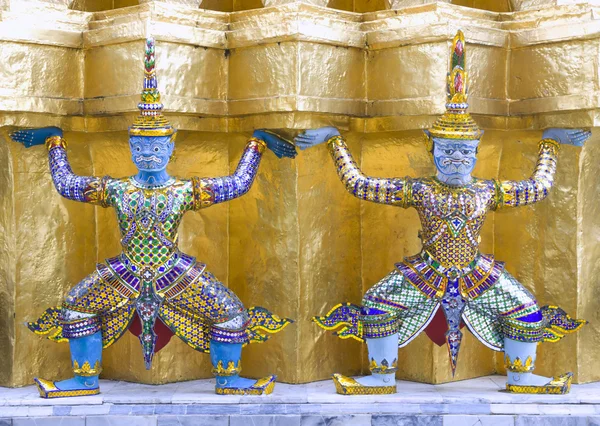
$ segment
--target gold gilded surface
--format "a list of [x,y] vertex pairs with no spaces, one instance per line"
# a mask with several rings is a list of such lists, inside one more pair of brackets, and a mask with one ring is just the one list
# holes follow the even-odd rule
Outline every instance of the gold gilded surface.
[[[85,97],[90,98],[119,96],[140,93],[142,88],[144,43],[141,39],[137,41],[93,48],[86,51],[85,60],[85,81],[89,84],[85,84]],[[157,61],[157,73],[160,81],[161,61]],[[134,110],[138,104],[133,104],[130,109]],[[160,46],[158,42],[157,47],[157,55]]]
[[[164,42],[157,44],[157,56],[162,59],[157,62],[157,75],[166,110],[184,113],[194,113],[203,111],[216,115],[224,115],[226,111],[224,100],[226,96],[226,56],[222,50],[214,49],[199,49],[195,46]],[[86,60],[86,81],[94,81],[95,84],[86,86],[85,110],[87,114],[102,114],[108,112],[121,112],[135,109],[141,92],[143,45],[141,41],[94,48],[87,51]]]
[[[3,58],[3,65],[0,69],[0,110],[5,111],[29,111],[37,113],[48,113],[66,115],[76,115],[82,113],[80,99],[83,93],[83,75],[82,52],[77,49],[0,41],[0,54]],[[64,69],[69,69],[69,79],[64,79]]]
[[94,12],[99,11],[111,9],[116,6],[114,0],[74,0],[71,6],[72,9],[90,12]]
[[[354,0],[354,12],[364,13],[377,11],[386,9],[386,5],[385,0]],[[337,0],[332,0],[330,1],[334,2]]]
[[[324,144],[316,148],[302,152],[297,158],[297,188],[298,206],[297,215],[299,239],[299,284],[297,321],[294,325],[299,348],[296,363],[298,372],[296,381],[303,382],[326,379],[334,373],[353,375],[361,372],[362,345],[350,339],[343,340],[317,327],[310,319],[313,315],[324,315],[335,303],[346,302],[360,303],[362,295],[361,284],[361,254],[360,201],[347,193],[339,179],[329,153]],[[360,138],[356,135],[348,134],[348,146],[360,157]]]
[[[13,214],[13,236],[12,249],[15,253],[14,264],[14,340],[19,343],[14,346],[12,378],[8,385],[22,385],[32,383],[33,377],[38,375],[52,379],[68,377],[72,373],[68,345],[51,342],[31,333],[23,324],[39,314],[48,307],[59,305],[67,291],[95,268],[95,230],[94,207],[66,200],[60,197],[54,188],[48,169],[47,153],[43,145],[27,149],[16,143],[5,139],[1,142],[9,152],[13,175],[12,202],[11,211],[2,214]],[[89,152],[89,145],[79,134],[66,133],[73,170],[81,174],[91,174],[92,164]]]
[[[458,18],[470,44],[471,110],[485,132],[476,173],[480,177],[526,179],[533,169],[540,132],[528,131],[552,126],[593,127],[599,122],[595,92],[599,81],[590,58],[597,57],[598,39],[590,5],[573,5],[506,14],[518,1],[464,0],[393,11],[385,10],[384,0],[331,0],[328,9],[299,4],[262,9],[260,0],[227,0],[206,10],[194,10],[160,2],[136,6],[137,0],[77,0],[86,4],[70,11],[36,8],[30,17],[23,6],[1,14],[0,51],[5,59],[0,74],[0,125],[25,127],[57,125],[66,129],[75,172],[123,176],[135,172],[127,154],[126,131],[139,98],[143,39],[148,29],[157,36],[158,74],[170,120],[179,128],[195,132],[180,132],[173,169],[180,174],[217,175],[232,172],[252,128],[298,129],[330,125],[340,126],[367,174],[423,176],[434,171],[417,129],[429,127],[444,107],[448,44]],[[321,147],[300,154],[296,161],[278,160],[267,151],[254,188],[242,199],[186,216],[180,235],[182,248],[206,262],[218,278],[231,285],[247,306],[261,305],[298,321],[265,344],[245,348],[245,372],[257,377],[276,372],[283,381],[298,382],[327,378],[332,373],[356,374],[368,372],[364,346],[323,333],[305,319],[343,300],[359,302],[363,292],[392,269],[393,263],[421,248],[416,235],[419,225],[415,212],[358,202],[344,191]],[[3,131],[0,200],[0,355],[9,354],[0,368],[0,384],[29,385],[32,375],[60,379],[69,376],[68,347],[37,338],[20,325],[60,299],[102,259],[120,252],[113,212],[61,199],[52,186],[43,149],[25,149],[7,140]],[[582,331],[555,344],[540,345],[539,372],[550,376],[573,370],[578,381],[598,380],[598,270],[598,177],[594,170],[600,150],[595,136],[583,150],[566,146],[559,159],[557,185],[547,200],[536,206],[490,214],[482,236],[482,249],[507,262],[507,269],[536,294],[542,303],[558,303],[572,315],[592,321]],[[138,339],[128,334],[106,353],[105,377],[157,383],[209,376],[209,358],[194,352],[176,338],[161,352],[151,373],[144,372]],[[434,384],[450,380],[446,348],[437,348],[423,334],[399,353],[400,377]],[[466,333],[456,379],[494,371],[503,371],[503,361]]]
[[262,1],[260,0],[233,0],[233,10],[236,11],[241,11],[251,9],[263,8]]
[[453,0],[452,3],[457,5],[496,12],[509,12],[515,10],[511,8],[511,7],[515,0]]
[[364,66],[365,58],[365,53],[362,49],[350,48],[339,49],[339,47],[315,43],[300,43],[298,52],[299,58],[299,84],[298,91],[299,95],[321,98],[337,98],[363,100],[366,96],[366,86],[365,75],[366,71]]
[[589,100],[588,95],[595,92],[597,83],[594,65],[587,58],[593,56],[598,49],[598,39],[587,41],[573,41],[515,49],[511,51],[510,60],[510,72],[508,84],[508,98],[514,101],[511,105],[511,113],[520,114],[531,114],[551,111],[557,109],[582,109],[592,106],[593,101]]
[[[580,318],[581,314],[577,308],[578,291],[577,270],[577,208],[580,148],[565,145],[560,152],[554,186],[547,199],[532,206],[501,210],[495,214],[495,258],[505,261],[507,270],[536,295],[540,305],[557,304],[572,315]],[[529,176],[537,158],[537,143],[541,136],[540,132],[524,132],[515,134],[507,134],[503,141],[498,178],[505,179],[523,179]],[[581,380],[576,367],[578,335],[570,335],[557,343],[539,345],[536,374],[551,376],[569,371],[575,372],[577,380]],[[499,356],[499,364],[503,359]]]
[[493,99],[504,100],[506,97],[506,65],[508,58],[508,50],[504,48],[499,48],[480,45],[475,45],[467,44],[468,54],[468,62],[469,98]]
[[354,3],[356,2],[353,0],[330,0],[328,4],[329,9],[330,8],[347,11],[354,11],[355,7]]
[[[289,159],[279,159],[268,150],[263,155],[258,175],[251,190],[245,196],[229,202],[229,286],[240,298],[246,307],[263,306],[280,316],[299,319],[299,257],[300,243],[298,229],[297,163]],[[244,363],[244,375],[256,378],[275,373],[282,382],[298,382],[302,377],[298,367],[298,353],[300,349],[297,337],[298,323],[294,323],[261,345],[248,345],[243,351]],[[229,134],[230,148],[229,160],[231,171],[236,167],[250,134]]]
[[[0,76],[2,95],[7,96],[30,96],[41,97],[50,96],[68,98],[81,98],[83,91],[83,65],[81,60],[83,56],[81,50],[54,46],[27,45],[5,41],[0,41],[0,54],[3,59],[3,65],[0,70]],[[64,70],[68,70],[68,74],[64,75]]]
[[[387,49],[369,52],[367,60],[367,73],[369,80],[367,91],[367,99],[371,100],[367,112],[367,116],[408,115],[417,115],[432,111],[442,113],[445,101],[445,81],[447,69],[439,64],[447,64],[448,43],[434,43],[407,46],[394,49]],[[406,100],[416,100],[416,102],[402,102]],[[389,70],[398,70],[391,74]]]
[[[75,70],[84,77],[74,85],[70,78],[64,87],[80,92],[78,96],[65,96],[54,83],[35,88],[35,93],[17,99],[0,91],[0,108],[6,111],[18,110],[70,115],[85,114],[91,129],[108,114],[116,124],[120,113],[133,109],[139,92],[137,74],[143,34],[150,30],[159,40],[157,50],[172,66],[158,65],[161,85],[169,89],[165,96],[166,107],[175,115],[198,114],[227,117],[295,110],[365,116],[364,103],[368,105],[367,120],[380,130],[401,130],[392,124],[398,115],[416,118],[404,120],[403,129],[418,128],[420,121],[417,116],[439,114],[443,79],[437,78],[446,55],[447,44],[454,30],[446,25],[459,15],[474,56],[469,66],[472,77],[471,111],[491,120],[511,114],[526,115],[539,129],[546,113],[567,111],[579,116],[595,106],[595,75],[587,58],[595,54],[597,39],[591,36],[594,23],[589,5],[558,6],[549,9],[500,14],[471,8],[493,9],[484,1],[473,1],[465,7],[442,3],[402,9],[401,14],[390,11],[367,13],[375,2],[352,2],[353,13],[299,3],[267,8],[242,7],[231,13],[189,8],[173,3],[153,2],[134,6],[124,0],[113,2],[113,10],[90,12],[52,10],[52,14],[30,28],[23,8],[12,9],[5,19],[18,21],[23,34],[8,31],[9,26],[0,28],[4,40],[19,39],[16,49],[65,49],[79,59],[65,67],[67,74],[49,67],[41,81],[57,81]],[[48,56],[60,64],[74,61],[50,50],[32,53],[32,57]],[[21,62],[13,69],[35,69],[33,64],[16,55]],[[353,94],[368,86],[367,97],[361,101]],[[5,83],[34,74],[6,75]],[[325,84],[312,84],[312,76],[323,75]],[[48,23],[48,17],[56,20],[55,29]],[[361,64],[366,54],[368,58],[366,70]],[[117,130],[125,130],[126,122],[122,122]],[[338,62],[330,60],[337,51]],[[275,76],[270,81],[261,75]]]
[[205,9],[226,12],[233,12],[233,0],[203,0],[200,4],[200,8]]
[[295,96],[298,92],[298,45],[294,43],[277,43],[253,47],[232,50],[229,59],[229,77],[228,98],[230,99],[229,108],[230,113],[234,115],[253,113],[265,111],[265,105],[269,111],[291,111],[295,109]]
[[587,319],[590,323],[577,333],[577,368],[579,381],[600,381],[600,373],[596,367],[600,361],[600,309],[598,298],[600,291],[600,246],[600,174],[596,171],[600,160],[600,135],[596,132],[586,144],[581,152],[579,159],[580,176],[578,198],[577,223],[578,227],[577,231],[578,239],[577,243],[578,259],[577,266],[578,274],[577,303],[578,307],[577,312],[579,317]]
[[13,379],[14,361],[13,352],[16,344],[15,333],[15,324],[14,320],[15,310],[16,270],[14,266],[17,255],[15,251],[15,218],[13,212],[14,199],[12,191],[14,184],[13,164],[10,147],[7,142],[7,133],[2,128],[0,144],[0,356],[4,361],[0,370],[0,386],[11,386],[16,384]]

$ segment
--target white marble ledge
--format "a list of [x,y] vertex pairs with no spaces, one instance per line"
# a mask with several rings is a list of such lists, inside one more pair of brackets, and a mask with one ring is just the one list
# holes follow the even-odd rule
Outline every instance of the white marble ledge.
[[[295,405],[300,404],[331,404],[331,409],[335,410],[335,405],[365,405],[364,409],[368,411],[369,405],[380,404],[405,405],[407,412],[422,406],[437,407],[438,411],[450,412],[441,406],[461,406],[470,405],[493,406],[490,411],[500,414],[514,411],[514,405],[531,405],[530,409],[522,406],[523,411],[533,414],[550,414],[569,405],[591,404],[590,414],[596,412],[596,405],[600,406],[600,382],[580,385],[573,385],[570,393],[566,395],[520,395],[503,392],[505,379],[501,376],[491,376],[440,385],[433,385],[402,381],[397,382],[398,393],[391,395],[346,396],[336,394],[331,380],[298,385],[278,383],[273,394],[265,396],[223,396],[214,394],[214,380],[200,380],[162,385],[151,385],[101,380],[101,394],[95,396],[52,399],[47,400],[40,398],[34,386],[19,388],[0,388],[0,406],[26,406],[33,410],[49,406],[57,406],[148,405],[177,404],[195,405],[210,404],[226,405],[231,404],[248,404],[252,405],[279,404]],[[99,406],[98,413],[103,412]]]

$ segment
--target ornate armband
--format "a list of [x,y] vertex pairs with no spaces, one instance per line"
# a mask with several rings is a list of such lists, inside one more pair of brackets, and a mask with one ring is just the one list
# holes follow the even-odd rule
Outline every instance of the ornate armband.
[[88,185],[84,190],[85,201],[98,205],[105,208],[108,207],[107,200],[107,196],[106,185],[110,179],[107,175],[104,178],[91,180]]
[[395,200],[393,204],[401,207],[406,208],[412,205],[413,199],[413,180],[409,177],[405,177],[404,179],[400,180],[402,188],[401,190],[396,191],[395,196]]
[[194,210],[197,210],[211,206],[215,201],[215,195],[213,190],[207,179],[194,177],[192,179],[194,202]]
[[544,147],[553,147],[555,151],[554,152],[555,156],[560,150],[560,144],[556,141],[552,139],[547,138],[541,140],[538,145],[540,150]]
[[503,185],[502,181],[496,179],[491,180],[493,181],[495,191],[494,198],[495,208],[497,209],[503,207],[505,203],[505,192],[502,185]]
[[327,141],[327,146],[330,150],[333,147],[337,146],[341,146],[345,144],[343,137],[341,135],[337,135],[332,137]]
[[248,145],[253,148],[261,154],[263,153],[267,146],[265,142],[263,140],[253,137],[249,139]]
[[63,137],[59,136],[51,136],[46,139],[45,144],[45,145],[48,151],[49,150],[55,147],[61,147],[65,149],[67,148],[67,142]]

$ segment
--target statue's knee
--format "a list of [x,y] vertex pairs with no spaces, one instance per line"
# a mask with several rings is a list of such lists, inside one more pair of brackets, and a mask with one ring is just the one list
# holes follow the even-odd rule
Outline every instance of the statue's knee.
[[87,319],[97,317],[97,314],[87,313],[81,312],[71,309],[63,307],[60,316],[60,320],[64,322],[69,322]]
[[539,328],[543,326],[543,316],[542,312],[536,304],[536,310],[529,314],[518,317],[513,320],[517,325],[525,325],[529,327],[535,328]]
[[519,317],[503,319],[503,327],[504,337],[513,340],[524,342],[539,342],[542,338],[544,324],[542,312],[538,309],[528,314]]
[[363,306],[363,307],[372,305],[374,301],[375,301],[379,298],[375,295],[378,294],[377,290],[377,286],[373,286],[368,290],[365,293],[362,298],[361,302],[361,306]]
[[226,330],[240,330],[245,328],[248,323],[249,319],[247,310],[244,307],[238,314],[231,318],[223,322],[215,323],[214,326],[215,327]]
[[101,330],[101,323],[99,317],[95,314],[81,312],[66,308],[63,308],[60,314],[59,321],[62,327],[62,337],[69,339],[78,338],[88,336],[96,333]]
[[212,324],[210,335],[210,340],[224,343],[237,344],[242,344],[247,343],[248,339],[246,329],[248,325],[249,319],[247,311],[244,309],[238,315],[223,322]]

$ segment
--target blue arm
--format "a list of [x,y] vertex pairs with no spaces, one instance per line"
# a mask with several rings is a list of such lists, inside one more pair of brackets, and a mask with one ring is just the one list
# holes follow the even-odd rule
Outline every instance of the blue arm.
[[194,197],[194,208],[199,209],[208,207],[214,204],[230,201],[247,193],[250,189],[256,176],[264,150],[268,148],[273,151],[278,158],[286,157],[293,158],[297,155],[294,145],[275,134],[268,131],[256,130],[248,143],[235,171],[232,175],[228,176],[212,178],[192,178]]
[[100,205],[106,207],[105,202],[105,189],[108,178],[102,178],[76,175],[72,170],[67,158],[66,149],[67,144],[63,137],[63,133],[61,129],[54,127],[46,127],[46,128],[22,130],[17,131],[10,135],[14,141],[21,143],[27,148],[45,143],[48,149],[49,164],[52,177],[55,187],[61,196],[74,201],[86,202]]

